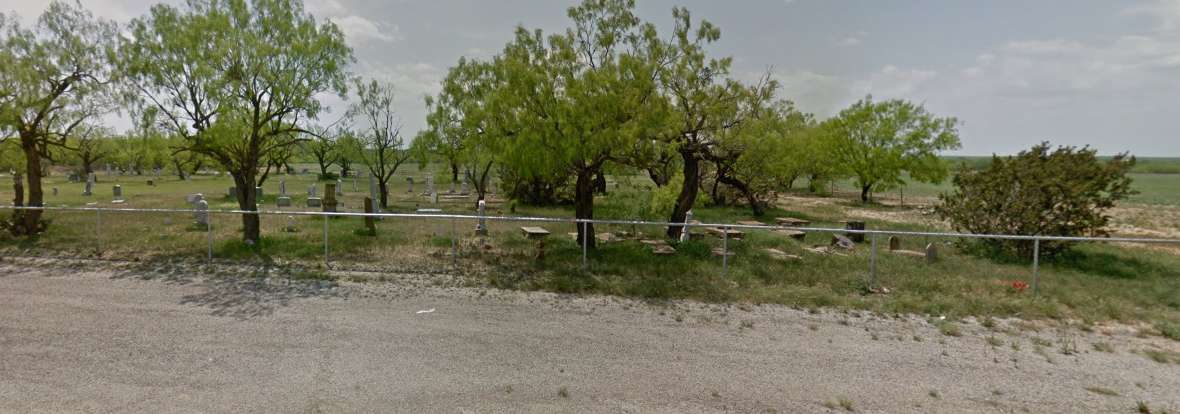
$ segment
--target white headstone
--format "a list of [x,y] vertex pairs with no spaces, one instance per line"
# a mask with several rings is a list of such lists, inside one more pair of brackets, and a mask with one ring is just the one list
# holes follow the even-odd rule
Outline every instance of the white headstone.
[[83,194],[85,196],[89,196],[93,194],[93,186],[96,181],[96,174],[92,172],[88,174],[88,175]]
[[285,179],[281,179],[283,180],[280,180],[279,191],[279,196],[286,196],[286,190]]
[[[682,228],[680,238],[680,242],[685,242],[691,239],[690,232],[690,227],[686,226]],[[693,221],[693,212],[690,210],[685,213],[685,218],[684,223],[687,224]]]
[[208,219],[208,202],[202,198],[196,201],[195,209],[194,214],[194,218],[199,225],[206,226],[209,224]]
[[335,192],[337,196],[343,196],[343,189],[342,180],[338,179]]
[[485,200],[479,200],[477,204],[478,206],[477,210],[479,218],[477,222],[476,233],[478,235],[487,235],[486,218],[486,204]]
[[408,185],[408,193],[412,193],[414,192],[413,188],[414,182],[414,178],[412,177],[408,177],[406,178]]

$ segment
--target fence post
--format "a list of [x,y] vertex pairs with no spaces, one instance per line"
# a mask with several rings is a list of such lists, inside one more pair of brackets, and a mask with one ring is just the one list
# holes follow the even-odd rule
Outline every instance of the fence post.
[[[212,219],[213,215],[209,214],[206,218],[207,238],[207,255],[208,263],[212,265],[213,253]],[[208,214],[208,212],[205,213]]]
[[1040,238],[1034,238],[1034,242],[1033,273],[1033,292],[1034,296],[1039,296],[1039,254]]
[[869,285],[868,287],[870,291],[875,288],[876,284],[877,262],[877,234],[873,232],[870,236],[871,247],[869,269]]
[[451,249],[452,265],[454,269],[457,269],[457,245],[455,229],[455,219],[451,217],[450,222],[451,226],[450,229]]
[[329,217],[325,214],[323,217],[323,233],[324,255],[324,261],[326,267],[329,263],[329,221]]
[[728,273],[728,234],[729,230],[728,226],[722,226],[723,238],[723,250],[722,254],[723,260],[723,276],[727,277]]
[[587,230],[588,226],[586,221],[584,221],[580,224],[582,224],[581,238],[582,250],[582,264],[583,270],[588,270],[588,245],[587,241],[588,239],[588,235]]
[[96,223],[95,227],[96,249],[96,253],[101,255],[102,249],[101,226],[101,210],[96,208]]

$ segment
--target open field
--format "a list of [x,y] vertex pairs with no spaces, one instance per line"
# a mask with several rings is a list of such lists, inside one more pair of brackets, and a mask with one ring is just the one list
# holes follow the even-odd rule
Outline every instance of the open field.
[[386,274],[386,283],[352,282],[372,274],[344,273],[334,282],[288,280],[282,269],[245,267],[178,267],[9,258],[0,263],[0,315],[0,341],[6,349],[0,363],[0,412],[130,411],[137,412],[424,412],[845,412],[1033,412],[1037,413],[1134,412],[1140,402],[1156,412],[1180,410],[1179,342],[1137,336],[1135,327],[1105,323],[1085,332],[1008,319],[951,322],[843,311],[802,311],[780,306],[714,305],[676,301],[645,302],[593,295],[574,296],[461,287],[463,279],[427,274]]
[[[654,257],[638,238],[661,239],[662,227],[598,226],[599,232],[640,234],[603,244],[591,254],[589,271],[581,268],[581,249],[564,233],[575,231],[573,225],[544,225],[554,233],[547,243],[547,258],[542,262],[533,261],[534,243],[520,235],[519,223],[491,222],[489,239],[474,237],[474,221],[387,219],[378,223],[378,236],[365,236],[361,219],[327,219],[330,267],[384,272],[439,271],[467,275],[467,285],[578,293],[600,293],[633,297],[727,302],[784,304],[802,309],[830,307],[864,310],[882,314],[908,313],[951,317],[986,316],[1053,320],[1062,325],[1086,327],[1111,320],[1140,325],[1145,334],[1174,336],[1180,320],[1180,258],[1175,249],[1095,244],[1081,247],[1075,255],[1042,264],[1040,297],[1012,287],[1015,281],[1032,282],[1028,263],[1005,262],[964,253],[950,240],[912,238],[901,241],[903,249],[920,250],[929,242],[940,247],[941,261],[926,265],[922,259],[882,253],[878,262],[879,283],[889,294],[866,294],[868,245],[837,254],[814,254],[805,248],[828,244],[829,234],[811,233],[801,242],[775,232],[751,231],[744,240],[726,243],[734,255],[726,266],[710,251],[723,243],[714,236],[676,245],[677,255]],[[0,250],[6,255],[100,258],[164,263],[204,261],[207,247],[206,231],[192,227],[190,213],[171,214],[50,212],[51,230],[34,241],[0,236]],[[292,218],[299,232],[284,232],[286,216],[263,215],[263,242],[258,246],[245,246],[240,240],[238,215],[213,215],[214,260],[299,266],[313,276],[324,268],[324,219],[309,217]],[[864,206],[847,198],[784,196],[762,221],[785,215],[808,219],[816,226],[842,227],[845,219],[865,220],[871,229],[918,230],[945,229],[918,200],[903,207],[887,204]],[[120,206],[186,208],[183,195],[194,191],[208,194],[212,209],[235,209],[237,204],[224,197],[229,178],[205,176],[184,182],[166,176],[150,188],[143,177],[118,177],[128,201]],[[1175,238],[1180,232],[1180,209],[1126,205],[1116,226],[1120,234]],[[597,201],[597,218],[635,219],[638,205],[646,205],[644,186],[623,180]],[[101,174],[95,197],[81,197],[82,185],[50,181],[61,192],[47,204],[80,206],[92,201],[109,207],[112,178]],[[409,167],[392,180],[393,210],[404,212],[429,204],[428,197],[407,192],[405,176],[416,175],[420,192],[422,173]],[[265,184],[263,209],[273,210],[279,179],[285,179],[295,206],[302,206],[312,175],[274,176]],[[493,195],[489,214],[571,217],[567,208],[510,206]],[[705,222],[731,222],[754,219],[746,209],[724,207],[700,207],[695,217]],[[368,183],[345,180],[342,211],[360,211]],[[473,198],[443,198],[440,207],[446,212],[473,213]],[[771,247],[802,259],[778,260],[766,250]]]

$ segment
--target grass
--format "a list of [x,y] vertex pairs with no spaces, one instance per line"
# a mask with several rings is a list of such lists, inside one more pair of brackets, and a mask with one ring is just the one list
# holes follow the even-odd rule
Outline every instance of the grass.
[[1180,364],[1180,353],[1158,350],[1149,349],[1141,351],[1144,355],[1153,361],[1163,364],[1174,363]]
[[[328,260],[332,268],[463,273],[473,285],[579,294],[603,294],[642,298],[785,305],[803,309],[838,308],[886,315],[903,314],[945,316],[952,321],[975,315],[987,329],[995,329],[995,317],[1017,317],[1030,320],[1147,321],[1162,335],[1176,340],[1180,318],[1180,256],[1165,252],[1114,245],[1085,245],[1069,256],[1041,263],[1041,297],[1011,290],[1009,281],[1030,279],[1028,263],[998,261],[961,251],[955,246],[941,246],[941,261],[931,264],[905,256],[878,254],[878,283],[889,288],[889,294],[869,294],[865,284],[869,251],[865,243],[844,256],[811,254],[803,248],[828,242],[829,234],[811,233],[801,242],[770,231],[748,231],[743,241],[730,240],[727,247],[736,254],[725,265],[709,252],[723,243],[714,237],[674,244],[675,256],[652,256],[648,247],[633,239],[603,244],[589,253],[589,269],[582,268],[582,249],[564,235],[575,227],[565,224],[544,224],[551,231],[544,261],[534,261],[535,243],[519,235],[520,223],[490,221],[489,250],[471,231],[475,223],[444,220],[387,219],[377,223],[377,236],[363,235],[363,221],[356,218],[327,219]],[[50,230],[36,239],[16,239],[0,234],[0,254],[138,260],[206,260],[207,236],[212,236],[214,259],[254,263],[295,263],[311,269],[325,262],[323,218],[294,216],[295,232],[284,232],[286,216],[262,216],[262,241],[252,246],[240,242],[241,220],[234,215],[214,215],[211,233],[190,227],[190,213],[107,213],[97,220],[93,213],[49,212]],[[205,192],[213,209],[237,209],[237,205],[223,196],[229,178],[202,176],[184,182],[164,176],[155,187],[145,186],[146,177],[118,177],[128,200],[126,207],[185,208],[184,193]],[[596,200],[596,218],[653,218],[637,212],[645,193],[640,185],[617,189]],[[100,173],[95,197],[81,197],[82,183],[63,183],[60,176],[49,177],[46,187],[60,187],[60,196],[49,198],[46,204],[80,206],[92,201],[109,208],[109,186],[115,178]],[[764,223],[781,216],[806,218],[816,226],[839,227],[849,213],[846,208],[817,205],[770,209]],[[423,197],[405,192],[405,176],[426,174],[409,166],[393,177],[391,211],[406,212],[430,203]],[[305,190],[314,176],[272,176],[265,185],[264,209],[273,210],[279,179],[285,179],[296,206],[303,206]],[[747,208],[700,206],[693,210],[700,220],[733,222],[752,218]],[[346,178],[341,210],[358,211],[367,186],[354,190]],[[518,206],[516,214],[571,217],[568,206],[546,207]],[[599,225],[598,232],[638,231],[646,238],[660,238],[663,228]],[[867,227],[906,230],[932,230],[927,224],[887,222],[869,219]],[[444,200],[440,206],[446,213],[472,213],[473,200]],[[767,247],[802,256],[802,262],[776,261],[764,251]],[[504,201],[492,197],[488,214],[509,214]],[[928,240],[903,238],[903,249],[920,249]],[[942,334],[956,337],[957,325],[939,325]],[[10,189],[0,186],[0,199],[11,198]],[[879,206],[880,211],[906,212],[897,207]],[[450,255],[453,241],[458,255]]]
[[1108,388],[1100,387],[1085,387],[1084,389],[1089,392],[1101,395],[1108,396],[1116,397],[1120,395],[1117,391]]
[[988,336],[986,339],[987,344],[994,348],[1000,347],[1004,345],[1004,341],[994,336]]
[[962,335],[961,331],[957,324],[947,321],[941,321],[937,325],[939,332],[945,336],[958,337]]
[[834,400],[829,400],[822,403],[825,408],[832,410],[839,408],[849,412],[854,412],[855,410],[852,400],[842,396]]
[[1114,353],[1115,351],[1114,346],[1109,343],[1105,342],[1096,342],[1092,344],[1092,348],[1096,351],[1107,353]]

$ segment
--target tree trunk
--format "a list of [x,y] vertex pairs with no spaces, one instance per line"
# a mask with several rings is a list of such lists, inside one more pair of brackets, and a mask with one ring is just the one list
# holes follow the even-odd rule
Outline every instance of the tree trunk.
[[[594,172],[587,168],[578,170],[575,188],[575,216],[579,219],[593,219],[594,176]],[[585,246],[591,249],[595,249],[595,240],[593,223],[576,223],[578,235],[578,241],[580,246]]]
[[[676,201],[669,221],[672,223],[680,223],[684,222],[687,212],[693,208],[697,197],[700,185],[700,162],[693,152],[686,150],[682,150],[681,154],[683,161],[683,170],[684,182]],[[683,229],[681,226],[669,226],[666,232],[668,238],[675,240],[679,239]]]
[[379,182],[378,188],[379,188],[380,205],[383,211],[388,210],[388,200],[389,190],[388,192],[387,178],[382,180],[378,180]]
[[459,181],[459,167],[457,163],[452,162],[450,165],[451,170],[452,174],[452,183],[458,183]]
[[661,174],[657,169],[653,168],[648,168],[647,170],[650,178],[658,189],[668,184],[669,178],[665,175]]
[[[235,183],[238,203],[241,210],[246,211],[257,211],[257,203],[255,189],[255,179],[254,175],[255,169],[251,168],[244,168],[245,173],[241,171],[231,172]],[[260,219],[258,214],[242,214],[243,230],[243,241],[250,243],[254,243],[260,240]]]
[[746,198],[754,216],[761,216],[765,214],[765,206],[761,201],[757,199],[756,194],[751,190],[747,184],[733,177],[724,176],[719,178],[719,181],[736,189]]
[[607,182],[605,178],[604,172],[600,171],[595,175],[594,184],[594,189],[595,193],[603,195],[607,195]]
[[[26,135],[21,137],[22,148],[26,159],[26,177],[28,196],[25,206],[38,207],[43,206],[42,175],[41,158],[36,147],[36,137]],[[43,211],[39,210],[25,210],[19,216],[21,220],[21,224],[13,223],[20,226],[19,234],[33,236],[41,231],[41,218]]]
[[870,200],[872,186],[870,183],[866,185],[862,185],[861,192],[861,199],[862,203],[868,203]]

